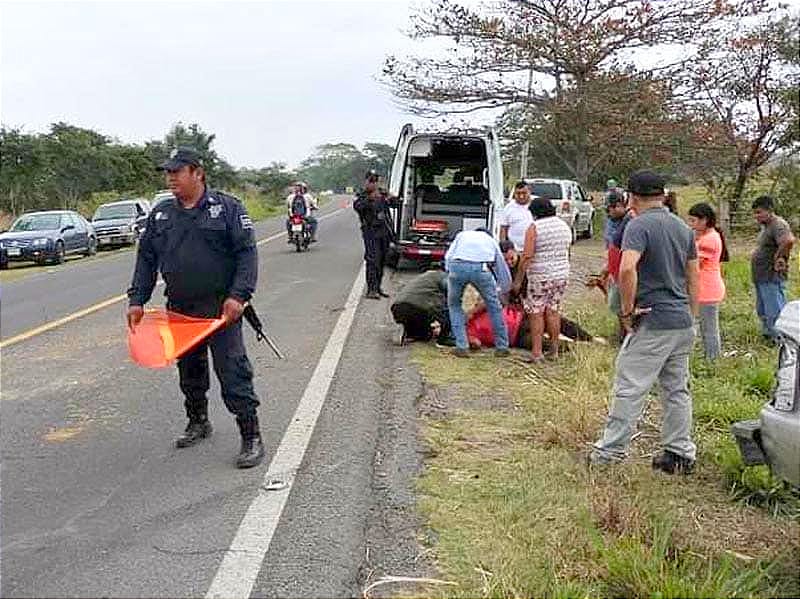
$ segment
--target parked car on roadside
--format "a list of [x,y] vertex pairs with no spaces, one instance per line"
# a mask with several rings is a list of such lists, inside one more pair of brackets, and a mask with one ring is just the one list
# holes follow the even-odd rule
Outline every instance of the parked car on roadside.
[[98,207],[92,219],[92,223],[96,231],[99,247],[118,245],[124,245],[135,244],[145,224],[149,210],[149,204],[144,200],[135,199],[131,200],[123,200],[104,204]]
[[16,219],[8,231],[0,234],[0,268],[7,268],[10,261],[32,261],[42,265],[48,262],[63,263],[67,255],[79,253],[89,256],[95,254],[97,249],[97,237],[93,226],[79,214],[73,211],[44,211],[24,214]]
[[[574,242],[578,237],[589,239],[594,236],[594,214],[595,210],[590,197],[576,181],[563,179],[539,178],[525,178],[524,180],[532,195],[549,199],[555,208],[559,217],[571,228]],[[509,196],[508,201],[512,201],[513,197]]]
[[732,427],[732,432],[738,443],[745,465],[768,464],[774,475],[800,489],[800,299],[788,303],[784,308],[775,326],[781,337],[776,376],[776,384],[770,401],[764,405],[758,419],[736,422]]

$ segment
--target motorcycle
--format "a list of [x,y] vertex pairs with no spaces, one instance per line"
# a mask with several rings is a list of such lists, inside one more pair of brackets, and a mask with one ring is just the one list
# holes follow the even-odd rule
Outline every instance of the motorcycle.
[[290,219],[291,242],[295,244],[296,252],[307,251],[311,242],[311,227],[302,215],[292,215]]

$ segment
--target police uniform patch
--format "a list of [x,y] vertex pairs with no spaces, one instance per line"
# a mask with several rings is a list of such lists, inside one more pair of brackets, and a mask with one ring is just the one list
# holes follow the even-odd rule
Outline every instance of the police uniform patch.
[[167,220],[168,218],[168,214],[164,212],[160,211],[158,211],[155,215],[155,220]]
[[210,218],[214,219],[218,219],[223,209],[223,206],[219,204],[209,206],[209,210]]
[[240,222],[242,229],[251,229],[253,228],[253,224],[251,219],[248,214],[243,214],[238,218],[240,218]]

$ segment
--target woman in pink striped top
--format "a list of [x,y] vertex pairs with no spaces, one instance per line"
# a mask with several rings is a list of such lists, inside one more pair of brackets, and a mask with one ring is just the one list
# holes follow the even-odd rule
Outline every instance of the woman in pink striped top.
[[697,203],[689,209],[689,225],[695,232],[695,240],[699,262],[699,284],[700,328],[706,359],[713,360],[721,354],[721,342],[719,328],[719,306],[725,296],[726,289],[721,272],[721,262],[728,261],[729,257],[723,234],[716,228],[716,215],[712,207],[706,203]]

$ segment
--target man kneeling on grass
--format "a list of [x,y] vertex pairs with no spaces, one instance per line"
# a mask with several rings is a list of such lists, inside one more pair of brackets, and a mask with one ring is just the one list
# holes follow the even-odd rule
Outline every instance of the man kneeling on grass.
[[658,174],[640,170],[632,175],[628,184],[636,217],[626,228],[622,242],[622,258],[619,277],[621,300],[621,321],[627,333],[617,358],[613,394],[613,402],[602,438],[596,442],[589,458],[590,464],[605,464],[620,461],[624,458],[647,395],[657,378],[663,389],[662,398],[663,406],[662,441],[664,452],[653,459],[652,468],[671,473],[691,473],[695,462],[696,448],[691,439],[692,402],[688,387],[689,359],[694,337],[692,316],[697,314],[698,259],[691,229],[664,208],[664,181]]

